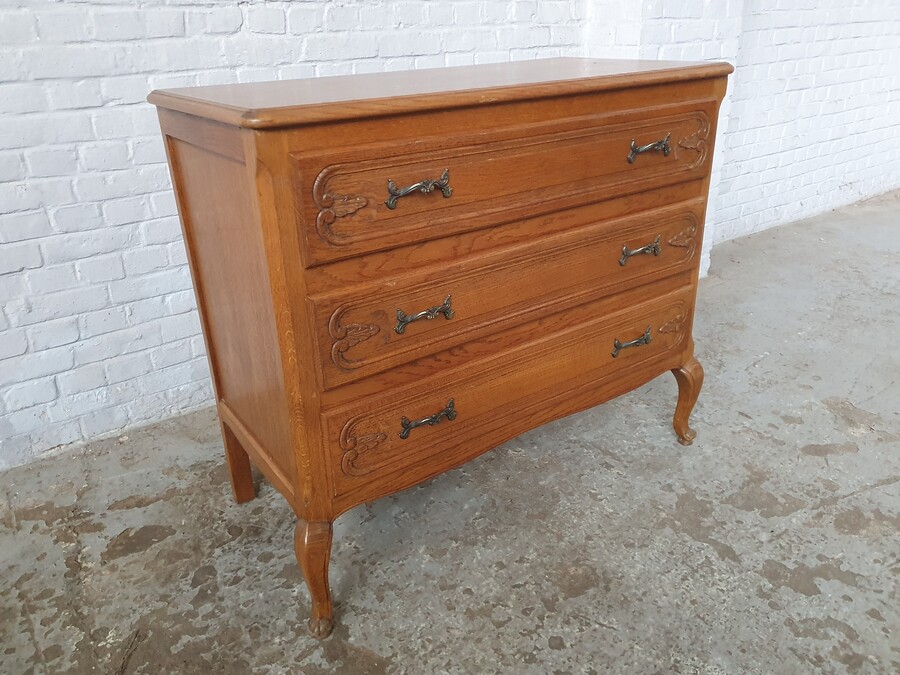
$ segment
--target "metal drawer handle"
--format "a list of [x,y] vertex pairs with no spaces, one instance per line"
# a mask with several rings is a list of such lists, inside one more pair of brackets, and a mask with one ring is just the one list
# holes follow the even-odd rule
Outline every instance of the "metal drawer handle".
[[451,295],[447,295],[442,305],[430,308],[416,314],[410,315],[406,315],[401,309],[397,309],[397,316],[398,322],[395,328],[395,332],[399,334],[403,334],[407,324],[422,319],[431,320],[435,318],[438,314],[442,314],[448,320],[453,318],[454,312],[451,306]]
[[670,154],[670,132],[665,138],[642,146],[637,146],[635,139],[631,139],[631,151],[627,159],[628,163],[633,163],[639,154],[650,151],[662,151],[665,157]]
[[611,357],[616,358],[621,350],[630,347],[640,346],[650,344],[652,339],[651,334],[651,328],[649,325],[642,336],[634,340],[622,344],[618,339],[614,339],[614,349]]
[[656,239],[652,243],[633,250],[624,245],[622,249],[622,255],[619,261],[620,266],[625,266],[628,259],[632,256],[644,254],[651,254],[658,257],[661,253],[661,249],[660,242],[661,236],[657,235]]
[[418,191],[424,194],[430,193],[436,189],[440,189],[445,199],[451,197],[453,190],[449,183],[449,169],[445,169],[439,180],[427,179],[413,184],[403,188],[398,188],[394,181],[390,179],[387,182],[388,191],[390,196],[385,202],[386,206],[390,209],[396,209],[398,199],[414,192]]
[[458,416],[454,406],[454,400],[450,399],[444,409],[428,417],[415,421],[411,421],[405,416],[401,418],[401,425],[402,429],[399,435],[401,439],[405,439],[409,437],[411,430],[421,426],[436,426],[444,416],[449,420],[453,420]]

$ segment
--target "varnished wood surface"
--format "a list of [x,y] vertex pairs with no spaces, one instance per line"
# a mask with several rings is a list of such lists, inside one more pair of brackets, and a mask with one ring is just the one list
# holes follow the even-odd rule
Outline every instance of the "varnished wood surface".
[[[372,405],[388,396],[395,400],[409,396],[425,387],[437,387],[474,363],[480,363],[497,358],[501,359],[512,350],[532,342],[536,337],[550,335],[572,327],[582,327],[600,317],[615,315],[624,309],[644,304],[649,299],[643,286],[609,290],[606,294],[598,293],[596,297],[575,306],[557,311],[551,308],[526,322],[508,321],[493,332],[485,332],[464,342],[392,367],[386,371],[321,392],[320,407],[324,413],[371,398]],[[691,272],[661,279],[655,287],[662,294],[691,282]]]
[[679,394],[673,421],[673,425],[678,437],[679,442],[683,445],[691,445],[696,436],[696,432],[689,427],[689,418],[701,390],[704,376],[704,372],[700,363],[694,357],[673,371],[679,388]]
[[[604,197],[642,191],[702,177],[707,173],[710,119],[717,105],[714,98],[643,110],[558,119],[542,124],[531,122],[519,126],[516,137],[499,140],[510,133],[509,125],[493,135],[484,128],[479,133],[456,136],[446,133],[436,143],[404,143],[395,141],[323,153],[294,152],[290,155],[298,170],[296,181],[298,211],[310,262],[315,264],[501,223],[510,219],[539,215],[597,201]],[[398,199],[392,208],[388,208],[388,179],[400,187],[437,179],[447,174],[452,192],[446,197],[438,188],[425,195],[417,191]],[[670,137],[669,153],[648,152],[627,163],[632,141],[647,144]]]
[[[299,518],[294,547],[312,598],[310,633],[323,638],[334,625],[328,571],[333,519],[353,506],[406,488],[456,466],[535,426],[604,402],[671,369],[680,387],[672,425],[682,444],[695,437],[687,421],[702,386],[702,369],[693,357],[692,321],[717,112],[724,90],[728,64],[656,64],[566,59],[409,74],[154,92],[164,133],[213,373],[229,468],[238,502],[254,497],[250,461],[287,497]],[[388,178],[399,186],[438,176],[448,167],[453,195],[415,193],[399,199],[394,210],[386,206]],[[397,309],[410,315],[441,304],[449,294],[454,315],[412,322],[397,334]],[[454,417],[419,426],[401,439],[402,419],[422,420],[443,410],[452,398]],[[627,162],[630,146],[650,143],[669,135],[670,154],[652,151]],[[657,251],[621,259],[623,252],[657,242]],[[649,331],[650,341],[614,352],[614,343],[635,340]]]
[[[295,459],[278,349],[279,339],[277,335],[261,232],[254,226],[255,218],[247,192],[248,178],[244,163],[207,150],[198,143],[207,141],[208,124],[195,119],[195,138],[193,144],[170,136],[167,145],[196,290],[218,399],[225,402],[283,475],[293,482]],[[214,124],[209,142],[215,147],[222,145]]]
[[158,106],[246,127],[261,129],[333,120],[513,101],[544,96],[556,96],[706,78],[723,77],[734,70],[729,64],[718,62],[689,62],[559,58],[542,60],[445,68],[229,85],[217,85],[156,91],[149,96],[150,102]]
[[[704,180],[695,180],[649,191],[624,195],[616,198],[587,205],[515,220],[492,227],[442,238],[440,247],[427,242],[403,245],[389,251],[343,260],[306,270],[304,277],[308,294],[315,299],[372,282],[404,275],[414,270],[423,281],[436,281],[442,278],[446,267],[480,254],[488,255],[495,251],[509,251],[513,253],[545,237],[552,239],[564,233],[594,224],[612,231],[630,221],[629,216],[641,214],[643,219],[654,219],[680,205],[699,202],[705,204]],[[702,208],[697,212],[702,223]]]
[[328,572],[333,533],[332,522],[308,522],[300,518],[296,524],[294,541],[296,556],[312,598],[312,610],[308,625],[310,635],[320,639],[327,637],[333,630],[333,605],[328,580]]
[[221,431],[225,448],[226,460],[236,503],[244,503],[253,499],[256,495],[249,455],[243,447],[232,429],[225,423],[221,421]]
[[[488,107],[490,114],[480,107],[426,112],[401,119],[418,130],[412,135],[398,133],[398,119],[393,116],[288,128],[277,135],[294,168],[290,182],[280,186],[291,201],[300,234],[301,261],[309,268],[383,250],[394,256],[400,248],[459,232],[486,231],[511,222],[539,217],[549,220],[563,218],[570,208],[634,194],[641,195],[671,185],[705,181],[709,174],[710,140],[714,138],[714,107],[725,91],[721,80],[693,80],[678,84],[667,84]],[[532,133],[576,134],[592,123],[616,125],[702,111],[711,122],[705,140],[692,137],[699,124],[683,137],[673,136],[675,145],[682,141],[694,148],[673,148],[673,153],[683,152],[681,158],[648,152],[629,165],[630,138],[620,138],[614,153],[567,165],[560,175],[554,171],[499,169],[472,184],[483,199],[454,207],[454,197],[447,199],[434,195],[409,195],[406,205],[397,205],[400,216],[384,221],[366,219],[375,208],[387,213],[387,174],[382,175],[382,199],[360,195],[367,204],[359,211],[360,202],[350,196],[335,212],[309,187],[327,181],[330,170],[312,158],[327,156],[342,164],[361,164],[380,155],[386,163],[403,156],[450,153],[481,140],[500,143],[529,142]],[[432,252],[447,258],[445,245],[421,248],[422,255]],[[604,174],[602,169],[618,163],[621,175]],[[641,211],[649,196],[631,203]],[[432,169],[438,176],[445,167],[436,162]],[[418,212],[412,219],[403,216],[404,209]],[[698,195],[706,195],[705,187],[695,186]],[[555,153],[555,145],[547,144],[547,154]],[[453,190],[463,200],[467,194]],[[459,218],[448,217],[457,209]]]
[[[609,287],[633,285],[689,268],[700,246],[700,203],[692,202],[583,228],[553,236],[547,235],[518,246],[464,258],[435,270],[407,274],[395,280],[385,276],[377,285],[356,286],[322,297],[311,298],[326,389],[383,371],[436,351],[508,329],[511,324],[552,314],[597,297]],[[398,307],[410,314],[441,304],[449,295],[453,312],[451,320],[440,314],[434,319],[408,323],[401,334],[396,333]],[[636,249],[653,243],[659,239],[659,255],[636,255],[621,263],[624,246]]]
[[[548,400],[590,381],[597,381],[604,376],[618,376],[648,361],[659,360],[679,351],[687,337],[688,319],[692,312],[691,287],[672,288],[667,281],[647,291],[652,300],[611,315],[597,315],[581,323],[533,326],[530,340],[484,360],[473,360],[438,383],[426,382],[399,396],[395,390],[387,389],[375,399],[368,399],[325,413],[326,445],[334,458],[331,463],[336,497],[355,490],[354,501],[365,501],[384,492],[383,483],[395,480],[400,473],[405,481],[423,477],[422,464],[451,467],[461,456],[472,457],[493,446],[486,436],[491,428],[512,426],[524,432],[530,425],[531,414]],[[408,439],[399,438],[401,418],[420,419],[440,411],[451,398],[456,402],[457,418],[412,430]],[[614,340],[624,343],[641,337],[649,327],[652,340],[649,344],[625,348],[613,358]]]

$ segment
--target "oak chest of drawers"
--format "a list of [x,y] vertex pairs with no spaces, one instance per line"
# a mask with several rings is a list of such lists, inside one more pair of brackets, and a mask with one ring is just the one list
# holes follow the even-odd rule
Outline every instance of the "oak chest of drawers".
[[284,494],[298,516],[294,547],[312,597],[311,633],[324,638],[333,626],[328,574],[333,519],[356,505],[406,488],[462,463],[536,426],[601,403],[672,369],[680,386],[673,424],[680,442],[691,443],[688,419],[702,384],[703,370],[694,358],[691,330],[717,113],[731,68],[728,64],[553,59],[542,61],[412,72],[157,91],[148,100],[157,105],[197,294],[235,497],[240,502],[254,497],[250,461]]

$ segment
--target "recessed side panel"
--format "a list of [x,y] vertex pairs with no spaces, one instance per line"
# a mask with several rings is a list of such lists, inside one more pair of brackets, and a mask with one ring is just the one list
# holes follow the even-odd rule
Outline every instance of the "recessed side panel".
[[[242,162],[168,135],[170,161],[179,196],[179,207],[192,262],[195,289],[203,318],[220,408],[227,407],[225,417],[237,418],[241,433],[253,436],[248,450],[264,472],[281,490],[293,488],[295,464],[276,328],[262,234],[258,229],[252,207],[250,183],[246,166]],[[197,133],[197,142],[202,143],[203,135]]]

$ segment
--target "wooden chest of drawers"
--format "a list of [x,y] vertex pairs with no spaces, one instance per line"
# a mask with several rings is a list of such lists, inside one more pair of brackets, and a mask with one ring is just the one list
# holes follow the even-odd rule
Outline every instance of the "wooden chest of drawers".
[[673,424],[680,442],[691,443],[688,419],[703,380],[690,337],[717,111],[732,67],[726,64],[555,59],[537,62],[154,92],[182,221],[213,377],[228,462],[237,501],[254,497],[250,461],[284,494],[298,516],[295,551],[312,597],[311,633],[324,638],[333,626],[328,574],[333,519],[356,505],[401,490],[460,464],[538,425],[598,404],[672,369],[680,386]]

